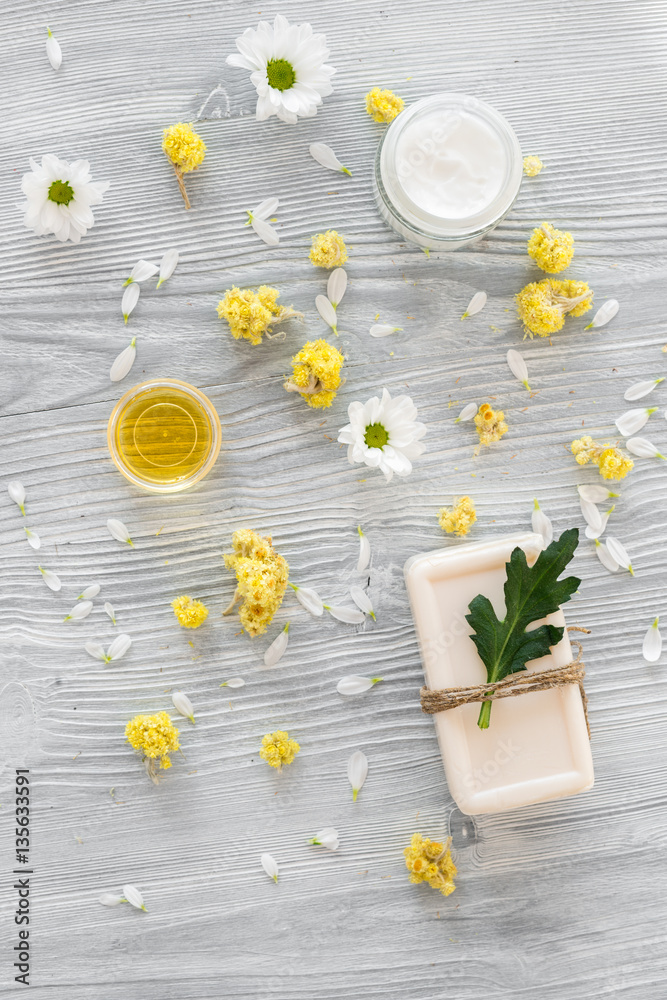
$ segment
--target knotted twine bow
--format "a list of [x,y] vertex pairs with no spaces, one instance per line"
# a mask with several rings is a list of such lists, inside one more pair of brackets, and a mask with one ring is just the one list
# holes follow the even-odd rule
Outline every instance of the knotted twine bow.
[[[576,658],[565,665],[532,673],[522,671],[511,674],[499,681],[492,683],[485,683],[468,687],[454,687],[436,690],[432,690],[425,686],[420,689],[422,711],[427,714],[434,714],[470,703],[477,702],[491,701],[537,691],[546,690],[571,684],[577,684],[580,691],[589,739],[591,735],[588,717],[588,701],[584,688],[585,665],[582,660],[583,649],[579,641],[573,640],[578,649]],[[567,632],[579,631],[590,635],[590,630],[574,626],[568,626]]]

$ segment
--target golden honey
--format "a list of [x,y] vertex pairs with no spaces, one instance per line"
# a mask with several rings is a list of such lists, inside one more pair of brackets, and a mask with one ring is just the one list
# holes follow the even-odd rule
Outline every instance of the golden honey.
[[219,452],[221,432],[218,416],[209,399],[196,388],[180,381],[163,379],[147,382],[133,388],[123,396],[112,412],[108,427],[108,443],[112,458],[120,471],[132,482],[154,492],[173,492],[186,488],[203,477],[212,466]]

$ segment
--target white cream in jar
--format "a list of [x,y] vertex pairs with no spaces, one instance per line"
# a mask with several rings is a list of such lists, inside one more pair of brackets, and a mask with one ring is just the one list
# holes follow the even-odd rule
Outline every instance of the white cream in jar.
[[422,100],[399,114],[387,130],[378,150],[375,173],[376,200],[384,218],[399,234],[423,247],[437,249],[455,249],[473,242],[493,229],[510,209],[518,193],[522,174],[522,156],[517,138],[508,122],[490,106],[474,98],[458,94],[440,94]]

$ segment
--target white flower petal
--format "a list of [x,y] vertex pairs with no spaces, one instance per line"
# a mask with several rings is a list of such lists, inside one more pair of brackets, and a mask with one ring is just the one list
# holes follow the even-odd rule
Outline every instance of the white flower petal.
[[624,398],[627,401],[635,401],[647,395],[659,384],[665,379],[663,378],[657,378],[652,380],[639,382],[634,384],[625,391]]
[[124,320],[126,324],[130,315],[134,309],[139,299],[140,293],[140,284],[133,282],[126,287],[122,298],[121,309]]
[[476,292],[470,301],[466,310],[462,316],[462,319],[473,316],[483,309],[487,301],[487,293],[484,291]]
[[269,246],[275,246],[279,245],[280,240],[277,232],[269,223],[262,219],[252,216],[251,223],[252,228],[262,241]]
[[261,865],[267,875],[277,883],[278,882],[279,870],[278,865],[274,858],[269,853],[263,853],[260,858]]
[[617,572],[619,568],[619,565],[608,550],[605,544],[596,539],[596,553],[603,566],[610,572]]
[[136,908],[146,910],[143,897],[140,891],[134,885],[125,884],[122,890],[126,901]]
[[327,283],[327,297],[335,309],[341,302],[346,290],[347,284],[347,274],[343,267],[337,267],[330,274]]
[[37,532],[26,527],[24,528],[27,540],[29,544],[34,550],[38,550],[41,546],[41,540]]
[[103,662],[107,662],[107,656],[101,644],[94,642],[87,642],[84,648],[91,656]]
[[465,405],[456,419],[455,423],[467,421],[471,419],[477,414],[478,408],[477,404],[472,402]]
[[279,205],[279,199],[274,197],[263,200],[255,209],[254,209],[249,214],[261,220],[266,220],[275,213]]
[[53,572],[40,566],[38,567],[47,586],[54,592],[60,591],[62,585],[60,580],[57,575]]
[[374,685],[382,680],[381,678],[369,678],[356,675],[348,675],[340,679],[337,685],[337,692],[342,695],[351,696],[363,693],[371,689]]
[[125,899],[121,896],[108,893],[104,893],[99,896],[99,901],[102,905],[110,907],[116,906],[125,902]]
[[134,282],[141,282],[153,276],[158,273],[159,267],[141,258],[134,266],[125,284],[128,285]]
[[104,609],[114,625],[116,625],[116,621],[115,612],[113,605],[109,602],[105,602]]
[[592,320],[584,329],[598,328],[607,324],[617,313],[619,309],[619,304],[617,300],[613,299],[609,299],[601,306],[595,314]]
[[541,535],[543,543],[544,549],[553,541],[553,527],[551,522],[547,515],[542,511],[536,498],[534,501],[534,507],[531,518],[532,530],[537,534]]
[[364,785],[368,771],[368,761],[365,755],[362,751],[355,751],[350,757],[347,764],[347,776],[353,790],[353,801],[356,801],[358,793]]
[[274,641],[270,645],[264,653],[264,665],[267,667],[273,667],[278,663],[284,654],[287,648],[289,636],[289,622]]
[[79,596],[76,600],[89,599],[93,598],[99,594],[101,588],[99,584],[93,584],[86,588]]
[[317,833],[307,842],[310,844],[323,847],[331,851],[336,851],[339,846],[339,835],[337,829],[333,828],[324,828]]
[[82,601],[75,604],[69,613],[64,619],[64,621],[75,620],[81,620],[87,617],[91,612],[93,608],[93,604],[92,601],[86,600],[87,601]]
[[320,294],[316,296],[315,303],[318,311],[322,319],[335,331],[337,326],[337,321],[336,312],[332,304],[326,296]]
[[159,269],[159,279],[156,288],[160,287],[162,283],[169,279],[173,273],[177,265],[179,258],[179,251],[175,248],[171,248],[165,252],[160,262]]
[[657,616],[654,621],[647,631],[644,638],[642,651],[644,659],[650,663],[656,662],[660,658],[662,650],[662,637],[659,628],[659,619]]
[[117,356],[110,369],[110,381],[115,382],[122,380],[130,371],[134,363],[136,356],[136,338],[133,338],[130,344]]
[[235,689],[245,686],[245,682],[241,677],[236,677],[228,680],[219,685],[221,687],[226,686],[230,688]]
[[[401,477],[406,476],[412,471],[412,461],[426,450],[420,439],[428,432],[426,426],[416,421],[417,411],[411,399],[405,395],[393,398],[385,387],[381,399],[373,397],[364,405],[357,401],[349,404],[348,413],[351,423],[339,430],[338,441],[348,445],[347,457],[350,463],[363,463],[372,468],[378,468],[384,473],[386,481],[390,481],[394,473]],[[374,439],[380,443],[372,446],[365,441],[368,427],[374,424],[383,428],[388,437],[383,444],[381,436]],[[379,432],[374,429],[374,436]]]
[[309,146],[309,151],[312,157],[322,166],[333,171],[342,172],[351,176],[350,171],[339,161],[331,147],[324,143],[314,143]]
[[128,651],[132,643],[131,637],[127,634],[121,633],[113,640],[108,649],[106,655],[109,661],[121,659]]
[[7,490],[10,497],[19,507],[23,515],[25,515],[24,505],[26,494],[23,485],[20,481],[12,481],[8,483]]
[[46,42],[46,49],[47,57],[53,69],[58,70],[62,63],[62,53],[60,44],[47,27],[48,35]]
[[367,537],[362,530],[360,526],[358,526],[358,530],[360,545],[357,566],[357,572],[363,572],[369,565],[371,553],[370,543]]
[[370,336],[376,338],[383,338],[397,332],[402,331],[403,328],[397,326],[393,326],[389,324],[374,324],[369,331]]
[[629,453],[636,457],[645,458],[659,458],[663,459],[666,457],[660,453],[655,445],[644,437],[633,437],[626,441],[626,447]]
[[601,537],[605,530],[610,516],[614,509],[613,506],[610,510],[601,515],[601,522],[599,528],[594,528],[589,525],[586,526],[585,533],[586,537],[592,540]]
[[620,434],[624,437],[630,437],[634,435],[644,427],[650,416],[658,408],[638,408],[627,411],[618,418],[615,422]]
[[194,724],[195,723],[194,712],[194,708],[189,698],[182,691],[175,691],[172,695],[172,703],[179,714],[188,719]]
[[362,624],[365,620],[365,614],[359,610],[335,606],[330,606],[324,605],[324,607],[331,615],[334,618],[341,622],[349,624]]
[[606,487],[599,485],[582,485],[577,487],[581,499],[594,504],[605,502],[609,498],[620,496],[611,491]]
[[323,603],[318,593],[310,588],[298,587],[292,583],[288,584],[294,589],[296,597],[300,604],[311,614],[316,617],[320,617],[323,613]]
[[371,601],[367,593],[360,587],[354,584],[350,589],[350,594],[354,602],[361,611],[375,619],[375,615]]
[[634,572],[628,552],[619,540],[614,537],[608,536],[606,542],[607,548],[613,559],[621,566],[634,575]]
[[117,540],[133,546],[133,543],[127,528],[124,523],[117,519],[113,518],[109,518],[107,521],[107,527],[113,538]]
[[602,515],[595,505],[583,499],[580,499],[580,505],[582,513],[587,524],[596,531],[602,528]]
[[525,360],[521,354],[515,350],[511,349],[507,351],[506,359],[511,371],[515,376],[525,387],[530,392],[530,387],[528,383],[528,372]]

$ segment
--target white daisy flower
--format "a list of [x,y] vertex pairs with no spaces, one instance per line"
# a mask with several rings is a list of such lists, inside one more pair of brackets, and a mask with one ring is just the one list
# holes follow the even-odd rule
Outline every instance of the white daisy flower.
[[110,369],[110,381],[115,382],[122,380],[130,371],[134,363],[136,356],[136,338],[133,338],[130,344],[117,356]]
[[595,314],[592,320],[584,329],[598,328],[607,324],[617,313],[619,309],[619,304],[617,300],[613,299],[609,299],[601,306]]
[[634,435],[644,427],[650,417],[658,408],[655,407],[651,408],[639,408],[628,410],[618,418],[615,422],[620,434],[624,437],[630,437]]
[[190,700],[187,695],[180,691],[175,691],[172,695],[172,702],[177,712],[184,717],[188,718],[195,725],[194,708]]
[[25,499],[26,495],[24,485],[19,481],[11,481],[7,487],[8,494],[13,501],[20,509],[22,514],[25,516]]
[[289,586],[294,590],[298,601],[310,614],[316,617],[322,616],[323,612],[323,603],[317,592],[309,588],[300,587],[289,582]]
[[289,636],[289,623],[287,623],[284,628],[274,641],[270,645],[264,653],[264,665],[267,667],[273,667],[278,663],[284,654],[287,648]]
[[312,838],[308,840],[308,844],[322,846],[331,851],[336,851],[339,846],[339,836],[338,831],[334,828],[325,828],[320,831]]
[[393,398],[385,387],[381,399],[373,396],[366,404],[356,401],[349,405],[348,412],[350,423],[341,429],[337,441],[348,445],[348,459],[350,464],[363,463],[372,468],[378,468],[384,473],[387,483],[391,480],[394,473],[402,478],[412,471],[412,461],[423,453],[425,446],[420,442],[427,429],[425,425],[416,421],[417,411],[410,397],[404,395]]
[[49,27],[47,25],[47,31],[48,35],[46,43],[46,49],[47,57],[53,69],[58,70],[62,62],[62,53],[60,45],[57,40],[53,35]]
[[359,525],[357,530],[358,530],[360,545],[357,566],[357,572],[363,572],[369,565],[371,553],[370,542]]
[[28,200],[20,206],[25,211],[24,224],[38,235],[54,234],[59,241],[77,243],[95,223],[91,207],[102,203],[104,194],[109,187],[109,182],[91,182],[89,161],[79,160],[68,163],[50,154],[42,157],[41,166],[34,159],[30,159],[31,172],[23,174],[21,189]]
[[553,539],[553,527],[549,518],[542,510],[537,499],[534,499],[534,507],[531,518],[532,528],[535,533],[541,535],[543,543],[543,547],[546,549]]
[[660,453],[655,445],[644,437],[633,437],[626,441],[626,447],[630,454],[637,457],[646,458],[658,458],[665,459],[664,455]]
[[24,528],[27,540],[29,544],[34,550],[38,550],[41,546],[41,540],[37,532],[26,527]]
[[377,619],[370,599],[366,592],[360,587],[354,584],[350,589],[350,594],[354,602],[362,612],[369,615],[375,620]]
[[246,210],[248,219],[245,225],[251,225],[254,231],[264,243],[270,246],[278,246],[280,241],[278,234],[274,228],[267,220],[277,210],[279,203],[279,199],[274,197],[266,199],[259,204],[254,210]]
[[236,41],[238,52],[227,56],[227,64],[252,71],[250,79],[258,94],[256,117],[260,122],[274,115],[288,123],[295,124],[299,117],[314,117],[323,98],[333,92],[330,80],[336,70],[324,63],[329,54],[324,35],[314,34],[309,24],[291,25],[284,16],[277,14],[272,25],[262,20],[256,29],[248,28]]
[[144,259],[140,259],[134,266],[129,276],[124,283],[124,287],[135,282],[142,282],[158,273],[159,267],[149,262]]
[[351,696],[363,693],[369,690],[376,684],[382,681],[382,678],[378,677],[369,678],[356,675],[349,675],[344,677],[337,683],[337,692],[342,695]]
[[599,560],[606,569],[612,573],[617,572],[619,568],[619,564],[611,554],[604,543],[599,541],[598,539],[595,539],[596,551]]
[[507,353],[506,357],[509,368],[515,376],[525,387],[529,391],[531,391],[528,381],[528,372],[525,360],[521,354],[517,350],[509,349]]
[[169,279],[173,273],[179,260],[179,252],[175,247],[165,252],[160,262],[159,269],[159,279],[156,287],[158,290],[162,283]]
[[484,307],[487,301],[487,293],[484,291],[478,291],[471,299],[465,312],[461,317],[461,319],[470,317],[481,311]]
[[456,423],[461,422],[465,422],[473,418],[477,414],[478,408],[477,403],[470,403],[465,405],[454,422]]
[[607,488],[601,485],[582,485],[577,487],[581,499],[585,500],[591,503],[601,503],[610,498],[618,498],[619,494],[614,493]]
[[338,267],[331,271],[327,284],[327,296],[334,309],[338,307],[345,293],[347,285],[347,274],[343,267]]
[[649,663],[656,662],[660,657],[662,650],[662,637],[658,627],[660,618],[656,617],[654,621],[646,633],[643,642],[643,646],[642,650],[644,659]]
[[627,570],[634,577],[634,572],[629,555],[627,551],[620,541],[613,537],[608,537],[606,542],[608,550],[614,560],[621,566]]
[[629,387],[624,394],[625,401],[635,401],[647,395],[659,384],[665,379],[663,378],[657,378],[651,380],[638,382]]
[[260,862],[266,874],[277,883],[278,881],[279,870],[278,865],[274,858],[269,853],[263,853],[260,858]]
[[375,324],[369,328],[369,332],[370,336],[376,338],[383,338],[393,334],[393,333],[402,331],[403,328],[389,324]]
[[368,771],[368,759],[362,751],[355,751],[350,757],[347,764],[347,776],[353,790],[353,801],[356,801],[358,794],[365,782]]
[[337,172],[341,172],[351,176],[351,172],[339,161],[331,147],[324,143],[315,143],[310,145],[309,150],[312,157],[321,165],[326,168]]

